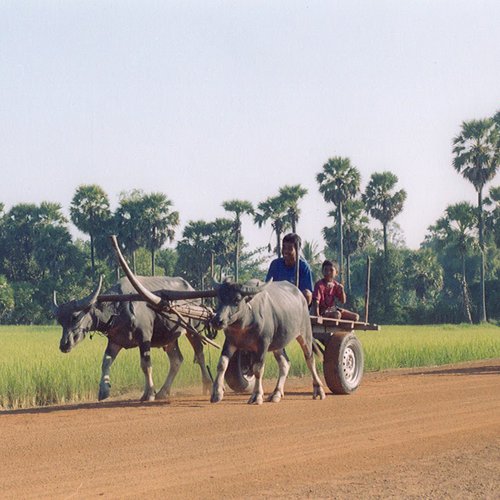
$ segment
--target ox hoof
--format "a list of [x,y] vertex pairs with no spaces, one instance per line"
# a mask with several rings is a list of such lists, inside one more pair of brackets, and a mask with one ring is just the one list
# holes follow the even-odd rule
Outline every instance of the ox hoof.
[[155,394],[154,390],[150,390],[152,391],[148,391],[143,394],[140,400],[142,402],[150,402],[155,400]]
[[280,402],[283,396],[281,392],[282,391],[276,390],[278,391],[274,391],[268,398],[268,402],[271,402],[276,403]]
[[170,393],[167,391],[159,391],[156,395],[154,399],[157,400],[168,400],[170,396]]
[[324,391],[323,387],[319,386],[315,386],[314,388],[313,386],[313,399],[317,399],[319,397],[320,400],[324,400],[326,396]]
[[262,405],[263,403],[263,395],[259,394],[252,394],[248,401],[248,404]]
[[100,384],[99,387],[98,400],[101,401],[106,399],[110,396],[110,392],[111,384],[107,383],[103,384]]
[[221,390],[214,390],[211,395],[210,403],[217,403],[223,400],[223,391]]

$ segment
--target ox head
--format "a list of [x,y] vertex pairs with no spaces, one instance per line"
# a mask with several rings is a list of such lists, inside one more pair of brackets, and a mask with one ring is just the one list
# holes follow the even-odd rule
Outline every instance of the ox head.
[[248,308],[248,303],[254,296],[262,291],[269,286],[270,282],[262,284],[256,280],[252,281],[244,285],[227,281],[216,285],[215,290],[217,291],[218,303],[215,314],[211,321],[211,325],[216,329],[223,329],[243,318]]
[[63,331],[60,343],[60,349],[63,353],[67,353],[83,339],[88,331],[92,329],[94,318],[92,312],[93,307],[96,302],[102,286],[102,275],[97,285],[92,293],[86,297],[80,300],[75,300],[59,305],[57,304],[55,291],[54,294],[54,307],[53,312],[58,322],[62,326]]

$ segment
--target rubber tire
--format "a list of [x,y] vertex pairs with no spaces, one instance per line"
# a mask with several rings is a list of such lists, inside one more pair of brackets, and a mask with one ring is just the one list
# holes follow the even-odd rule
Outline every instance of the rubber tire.
[[351,332],[336,332],[331,337],[325,349],[323,367],[324,375],[326,383],[333,394],[349,395],[359,387],[363,376],[364,366],[364,355],[362,346],[358,338]]
[[245,351],[237,350],[230,359],[225,375],[225,381],[230,388],[235,392],[239,393],[252,392],[255,384],[255,376],[252,371],[252,365],[251,354]]

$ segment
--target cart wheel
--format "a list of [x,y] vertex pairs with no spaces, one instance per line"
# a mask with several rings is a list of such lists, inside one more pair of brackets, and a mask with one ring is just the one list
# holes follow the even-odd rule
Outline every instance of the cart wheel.
[[252,354],[246,351],[237,350],[230,359],[227,370],[225,374],[225,380],[228,386],[234,391],[239,393],[244,392],[249,392],[253,391],[255,381],[255,377],[252,370]]
[[364,362],[364,356],[362,346],[358,338],[351,332],[344,333],[334,333],[327,345],[324,356],[323,369],[326,383],[333,394],[350,394],[356,390],[360,384],[363,376]]

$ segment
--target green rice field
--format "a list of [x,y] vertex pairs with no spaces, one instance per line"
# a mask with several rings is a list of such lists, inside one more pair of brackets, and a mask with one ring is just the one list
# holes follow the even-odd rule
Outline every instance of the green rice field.
[[[96,333],[92,339],[87,338],[68,354],[59,352],[60,326],[0,326],[0,409],[12,409],[75,402],[96,401],[103,353],[107,340]],[[381,331],[356,332],[365,351],[365,371],[440,365],[465,361],[500,358],[500,326],[486,324],[481,325],[395,326],[383,326]],[[144,378],[141,370],[138,348],[127,351],[123,350],[111,368],[111,397],[128,393],[141,394]],[[199,367],[193,364],[193,351],[186,338],[181,338],[181,350],[184,356],[184,363],[174,383],[173,390],[199,385],[201,394],[201,380]],[[168,368],[168,359],[161,349],[153,349],[152,363],[155,385],[158,390],[164,382]],[[308,373],[300,348],[296,342],[286,348],[292,364],[290,376],[302,376]],[[214,375],[220,351],[208,346],[205,350],[207,363]],[[266,365],[266,377],[276,377],[278,367],[271,354]],[[222,346],[224,336],[221,332],[215,341]]]

